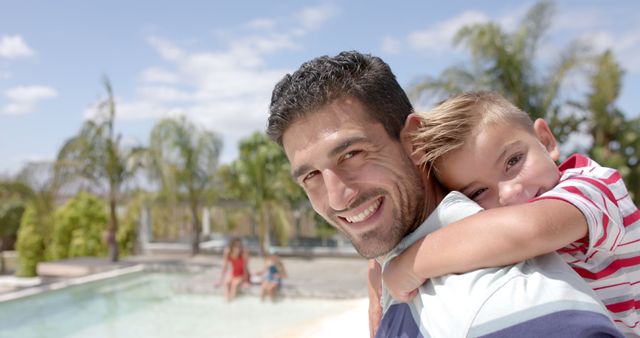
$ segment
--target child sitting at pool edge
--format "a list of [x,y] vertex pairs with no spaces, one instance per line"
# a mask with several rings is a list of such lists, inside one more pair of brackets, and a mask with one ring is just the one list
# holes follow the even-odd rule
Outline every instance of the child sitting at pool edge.
[[640,293],[640,213],[631,199],[620,175],[616,170],[603,167],[581,155],[574,155],[557,167],[559,152],[555,138],[544,120],[531,121],[530,117],[498,94],[487,92],[461,94],[448,99],[430,112],[412,114],[408,123],[414,132],[412,160],[433,173],[445,188],[462,192],[487,210],[442,228],[414,244],[383,269],[383,281],[393,297],[406,302],[415,295],[415,290],[429,278],[452,273],[462,273],[480,268],[512,264],[543,254],[555,251],[586,281],[607,308],[618,328],[626,334],[640,335],[640,299],[635,299]]
[[283,279],[287,277],[286,271],[282,262],[274,249],[269,249],[266,257],[264,261],[264,268],[257,274],[263,274],[264,276],[261,286],[260,297],[263,302],[268,295],[272,302],[275,302],[278,290],[281,288]]

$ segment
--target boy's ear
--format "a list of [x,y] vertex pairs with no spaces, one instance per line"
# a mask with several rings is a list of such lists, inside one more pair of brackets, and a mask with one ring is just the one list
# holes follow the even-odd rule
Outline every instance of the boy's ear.
[[412,113],[405,119],[405,124],[400,134],[400,140],[403,147],[408,156],[410,157],[413,163],[417,166],[421,157],[420,154],[415,154],[414,151],[413,137],[412,137],[421,125],[422,121],[417,113]]
[[553,160],[556,161],[560,158],[560,154],[557,142],[554,136],[545,120],[539,118],[534,121],[534,130],[538,139],[548,152]]

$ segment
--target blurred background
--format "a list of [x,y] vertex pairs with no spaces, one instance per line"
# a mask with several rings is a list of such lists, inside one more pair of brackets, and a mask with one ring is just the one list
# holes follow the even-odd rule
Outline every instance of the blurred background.
[[426,109],[452,93],[467,90],[492,89],[500,92],[534,117],[546,117],[562,145],[563,155],[578,151],[587,153],[603,165],[618,168],[636,199],[640,191],[639,147],[640,35],[640,3],[633,1],[521,1],[513,4],[502,1],[409,1],[400,3],[384,1],[209,1],[176,3],[167,1],[52,1],[0,1],[0,251],[17,251],[21,258],[15,272],[22,276],[35,276],[37,262],[84,256],[106,257],[111,261],[149,249],[149,243],[179,243],[192,253],[220,249],[228,236],[242,236],[253,251],[262,253],[270,246],[285,248],[344,247],[343,239],[311,210],[302,191],[289,178],[289,166],[281,150],[263,134],[273,84],[305,61],[320,55],[334,55],[343,50],[357,50],[379,56],[390,65],[418,109]]

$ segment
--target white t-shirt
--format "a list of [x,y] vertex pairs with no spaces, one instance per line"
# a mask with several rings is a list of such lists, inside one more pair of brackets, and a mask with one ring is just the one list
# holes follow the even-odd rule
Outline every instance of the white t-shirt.
[[[578,275],[563,262],[557,254],[552,253],[517,264],[500,268],[480,269],[469,273],[448,275],[428,280],[419,290],[419,294],[409,303],[397,303],[392,299],[383,285],[383,293],[381,301],[384,314],[376,337],[516,337],[623,337],[615,327],[602,304],[596,298],[592,291]],[[461,193],[453,192],[448,194],[422,225],[415,231],[403,239],[390,253],[380,260],[383,268],[388,261],[400,253],[417,240],[445,225],[481,211],[480,207]]]

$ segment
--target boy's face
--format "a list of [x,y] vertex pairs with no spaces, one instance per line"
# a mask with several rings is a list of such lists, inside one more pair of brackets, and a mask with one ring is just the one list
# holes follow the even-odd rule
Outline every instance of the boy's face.
[[502,206],[524,203],[551,189],[559,182],[559,172],[554,161],[558,159],[559,153],[555,139],[545,122],[540,119],[534,122],[535,134],[507,123],[488,124],[469,136],[463,147],[444,156],[437,164],[439,177],[445,187],[462,192],[486,209]]
[[361,255],[371,258],[387,253],[410,231],[421,221],[425,207],[425,196],[423,178],[406,153],[400,141],[391,139],[381,123],[372,121],[367,115],[365,106],[355,99],[340,99],[311,113],[289,126],[283,136],[283,146],[291,165],[294,178],[304,189],[315,211],[348,237]]

